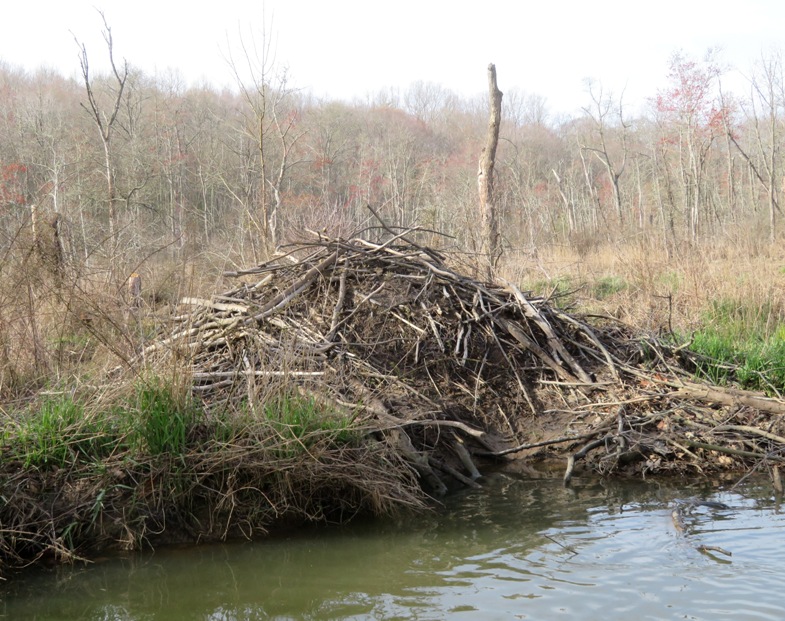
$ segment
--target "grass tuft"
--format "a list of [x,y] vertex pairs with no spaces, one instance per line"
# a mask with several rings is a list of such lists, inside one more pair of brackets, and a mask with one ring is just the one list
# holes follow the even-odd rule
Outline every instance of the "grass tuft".
[[619,276],[611,275],[609,276],[604,276],[596,280],[591,286],[591,294],[598,300],[603,300],[608,298],[615,294],[625,291],[628,286],[625,280]]
[[336,445],[353,444],[359,441],[360,437],[357,430],[353,426],[353,419],[319,403],[316,399],[295,394],[284,393],[269,400],[263,406],[263,417],[271,423],[280,437],[290,440],[306,441],[312,439],[326,440]]
[[129,411],[136,423],[133,429],[135,436],[151,455],[182,455],[186,451],[190,429],[198,422],[202,415],[199,407],[188,397],[179,397],[175,389],[160,382],[153,381],[138,388],[135,397],[135,401]]
[[694,334],[691,349],[706,358],[699,366],[698,371],[701,376],[718,383],[737,382],[746,388],[764,391],[773,394],[780,394],[785,391],[785,321],[781,310],[768,302],[758,305],[725,299],[713,302],[704,317],[703,327]]
[[24,463],[25,467],[52,468],[62,468],[70,464],[96,461],[112,452],[118,440],[116,430],[109,419],[101,418],[95,419],[86,416],[84,405],[68,396],[64,396],[54,399],[45,399],[38,407],[30,409],[20,415],[12,442],[8,438],[14,457]]

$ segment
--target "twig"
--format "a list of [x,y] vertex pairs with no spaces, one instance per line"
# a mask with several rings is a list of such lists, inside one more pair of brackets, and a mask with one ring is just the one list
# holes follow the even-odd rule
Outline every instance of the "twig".
[[481,477],[482,476],[473,461],[468,451],[460,438],[455,438],[452,444],[452,446],[456,453],[473,480]]
[[704,553],[709,552],[716,552],[724,555],[729,557],[733,556],[731,552],[717,546],[705,545],[700,545],[696,547],[696,551],[697,550]]
[[720,425],[713,430],[716,431],[737,431],[742,433],[746,433],[766,438],[785,446],[785,438],[755,427],[743,425]]
[[309,269],[301,279],[295,282],[280,294],[274,298],[265,305],[252,317],[246,320],[246,322],[255,321],[260,321],[266,317],[279,310],[298,294],[306,288],[324,272],[330,265],[334,264],[340,255],[340,251],[336,250],[321,262]]
[[763,453],[747,451],[701,442],[685,439],[684,442],[690,447],[713,451],[743,457],[747,457],[757,459],[767,459],[779,461],[785,461],[785,457],[774,456]]
[[557,356],[564,360],[582,382],[586,384],[592,384],[593,380],[565,348],[562,342],[554,333],[552,328],[545,318],[534,307],[531,303],[513,283],[507,283],[507,287],[511,291],[518,302],[526,317],[533,320],[543,332],[554,356]]
[[598,434],[608,430],[601,429],[586,433],[572,436],[568,436],[531,443],[522,444],[515,447],[498,451],[488,451],[476,450],[472,452],[479,456],[487,456],[498,457],[530,449],[551,445],[565,443],[594,437]]
[[572,548],[561,543],[552,537],[544,533],[541,534],[546,538],[559,546],[563,549],[573,554],[574,555],[578,555],[578,552]]
[[582,458],[592,450],[604,444],[607,440],[607,436],[605,436],[587,444],[580,450],[576,453],[568,458],[567,467],[563,479],[563,484],[567,487],[570,483],[576,461]]

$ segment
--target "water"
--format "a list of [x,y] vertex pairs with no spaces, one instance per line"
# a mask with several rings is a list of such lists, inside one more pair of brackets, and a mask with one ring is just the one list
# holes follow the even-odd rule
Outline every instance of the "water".
[[[766,481],[736,485],[716,483],[681,484],[580,481],[566,490],[557,479],[537,479],[499,474],[492,477],[483,490],[457,493],[435,514],[389,522],[368,522],[298,533],[292,537],[261,542],[169,549],[105,560],[92,565],[34,572],[0,588],[0,619],[139,621],[155,620],[356,619],[522,619],[651,620],[674,619],[711,620],[780,620],[785,618],[785,598],[781,593],[785,561],[785,523]],[[670,513],[675,503],[691,499],[720,501],[731,507],[728,511],[699,507],[684,512],[684,532],[676,530]],[[719,552],[701,553],[699,545],[719,547],[732,553],[730,558]]]

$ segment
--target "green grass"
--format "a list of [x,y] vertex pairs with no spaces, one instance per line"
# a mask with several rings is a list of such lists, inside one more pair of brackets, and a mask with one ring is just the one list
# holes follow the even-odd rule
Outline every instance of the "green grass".
[[27,467],[51,468],[56,467],[61,468],[76,462],[87,462],[99,460],[112,452],[117,442],[117,429],[105,418],[94,419],[87,416],[83,405],[69,396],[63,396],[58,398],[45,399],[37,408],[32,408],[22,413],[16,423],[16,428],[4,431],[4,442],[12,448],[11,453]]
[[781,310],[768,303],[757,305],[729,300],[715,301],[703,317],[704,326],[694,334],[691,349],[707,359],[698,364],[698,374],[716,383],[736,382],[746,388],[775,394],[785,392],[785,319]]
[[590,292],[597,300],[603,300],[617,293],[619,293],[627,289],[627,283],[622,277],[612,275],[601,277],[591,284]]
[[359,444],[363,437],[354,425],[352,417],[320,404],[315,399],[285,393],[265,402],[257,412],[212,413],[210,424],[202,408],[188,396],[182,396],[165,383],[153,381],[141,383],[132,395],[107,409],[95,412],[70,395],[46,399],[18,414],[5,424],[0,435],[0,446],[6,446],[11,456],[26,467],[63,468],[79,463],[91,463],[99,467],[103,458],[113,454],[124,454],[130,457],[151,456],[183,456],[188,450],[200,448],[204,441],[214,441],[225,446],[255,428],[254,437],[268,438],[272,446],[279,442],[283,450],[299,452],[318,442],[327,442],[334,445]]
[[359,438],[357,430],[352,427],[353,419],[318,403],[314,398],[288,394],[283,394],[263,404],[263,417],[271,423],[281,437],[286,439],[302,441],[310,437],[329,440],[337,444],[352,444]]
[[0,501],[0,534],[24,533],[26,538],[0,537],[0,567],[25,565],[45,552],[66,559],[122,541],[124,546],[138,547],[167,531],[197,537],[224,537],[263,531],[277,520],[332,519],[332,515],[394,509],[397,495],[409,503],[418,497],[410,470],[392,467],[385,450],[365,450],[366,436],[352,412],[299,393],[294,387],[243,408],[207,409],[189,391],[156,379],[148,379],[116,394],[109,404],[105,393],[83,401],[68,395],[44,398],[24,410],[6,413],[0,428]]
[[130,413],[135,421],[133,428],[134,434],[133,440],[141,441],[142,446],[150,455],[181,455],[186,451],[190,429],[202,418],[202,411],[189,397],[179,397],[173,388],[162,383],[153,381],[138,388]]
[[2,432],[3,444],[9,447],[11,455],[27,467],[50,468],[62,468],[78,463],[99,462],[113,453],[132,452],[151,455],[182,454],[187,448],[189,432],[200,418],[201,411],[188,400],[178,399],[170,388],[160,383],[140,385],[132,398],[105,410],[98,411],[88,408],[80,401],[70,396],[47,398],[17,415],[12,422],[6,423]]

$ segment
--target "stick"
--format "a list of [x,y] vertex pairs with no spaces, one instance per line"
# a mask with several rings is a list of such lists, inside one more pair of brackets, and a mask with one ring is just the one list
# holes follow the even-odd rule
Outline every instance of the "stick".
[[785,403],[772,399],[754,395],[746,391],[729,388],[712,387],[690,382],[683,382],[665,381],[666,384],[678,389],[672,396],[681,396],[685,395],[701,401],[719,403],[730,406],[745,405],[761,411],[785,415]]
[[427,461],[434,468],[441,470],[450,475],[460,482],[469,487],[481,490],[482,486],[474,480],[464,475],[451,466],[444,462],[431,457]]
[[576,382],[579,380],[557,362],[546,352],[529,337],[514,323],[508,320],[501,318],[494,318],[493,321],[507,332],[525,348],[530,351],[538,357],[562,379],[569,382]]
[[481,478],[481,474],[472,460],[470,455],[464,444],[459,438],[456,438],[452,445],[456,453],[473,480]]
[[778,461],[785,461],[785,458],[769,455],[762,453],[736,449],[685,439],[684,442],[690,447],[719,452],[742,457],[748,457],[758,459],[770,459]]
[[567,322],[572,324],[579,328],[581,331],[602,353],[607,365],[616,381],[620,381],[618,370],[611,355],[593,331],[585,324],[571,317],[567,314],[554,307],[553,306],[552,310],[556,316]]
[[552,328],[545,318],[534,307],[531,303],[516,286],[510,283],[506,283],[508,290],[512,292],[526,316],[534,321],[540,328],[545,335],[548,343],[551,347],[552,352],[555,356],[557,355],[568,364],[582,382],[586,384],[592,384],[593,382],[591,378],[566,349],[560,339],[558,339],[554,333]]
[[704,553],[709,552],[716,552],[730,557],[732,554],[731,552],[717,546],[704,545],[700,545],[696,547],[696,551],[697,550]]
[[785,446],[785,438],[755,427],[740,425],[720,425],[713,430],[716,431],[723,431],[727,430],[732,431],[738,431],[743,433],[747,433],[760,436],[779,443]]
[[257,314],[246,320],[246,324],[252,321],[260,321],[270,315],[279,310],[306,288],[324,272],[330,265],[335,263],[340,255],[340,251],[336,250],[321,262],[308,270],[305,275],[261,308]]
[[198,298],[188,297],[183,297],[180,301],[181,304],[189,305],[193,305],[210,308],[221,311],[231,311],[243,313],[248,313],[248,305],[222,303]]
[[325,337],[325,340],[330,341],[332,340],[337,330],[340,313],[343,311],[346,289],[346,281],[348,270],[344,269],[341,274],[339,282],[339,287],[338,298],[332,312],[330,329],[328,333]]
[[573,472],[574,466],[576,461],[584,457],[589,452],[595,448],[604,444],[607,440],[607,436],[604,436],[585,445],[580,451],[569,457],[563,481],[564,486],[569,486]]
[[495,457],[502,456],[525,450],[556,444],[569,442],[593,437],[605,430],[596,430],[588,433],[572,436],[568,436],[532,443],[523,444],[515,447],[498,451],[484,451],[476,450],[472,452],[476,455],[485,456],[490,456]]

